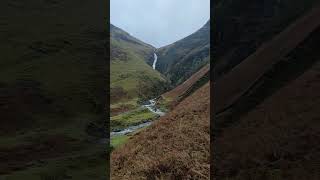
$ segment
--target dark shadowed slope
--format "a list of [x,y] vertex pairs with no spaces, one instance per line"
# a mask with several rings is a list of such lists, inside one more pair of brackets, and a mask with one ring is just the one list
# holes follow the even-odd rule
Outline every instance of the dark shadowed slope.
[[210,19],[203,27],[196,32],[185,38],[167,46],[161,48],[157,50],[158,58],[157,69],[169,79],[174,86],[178,85],[188,79],[192,75],[209,62],[210,58]]
[[[24,0],[1,0],[0,5],[1,16],[0,21],[0,138],[0,179],[30,179],[34,180],[63,178],[78,179],[85,179],[106,176],[106,150],[105,145],[99,144],[91,140],[106,136],[106,123],[104,115],[106,96],[107,65],[105,43],[107,37],[104,13],[106,5],[102,1],[78,0],[54,1]],[[96,165],[90,166],[91,161]]]
[[320,130],[319,132],[320,120],[319,112],[320,100],[319,96],[320,88],[320,65],[318,58],[318,63],[296,80],[282,88],[266,99],[252,110],[235,121],[232,126],[223,129],[221,133],[215,137],[214,159],[215,174],[216,180],[225,179],[245,180],[250,179],[256,180],[273,179],[310,180],[316,180],[320,178],[319,170],[320,156],[319,146]]
[[153,179],[157,178],[170,179],[209,179],[210,155],[209,147],[210,141],[210,113],[210,84],[207,83],[190,96],[186,98],[175,108],[165,116],[161,118],[150,127],[133,136],[128,142],[120,148],[115,150],[112,154],[112,179]]
[[255,0],[216,0],[212,11],[215,18],[212,23],[214,23],[212,48],[214,55],[214,59],[215,63],[212,66],[215,80],[219,78],[238,64],[247,57],[253,53],[264,43],[285,29],[289,25],[313,6],[318,0],[303,0],[305,1],[297,0],[263,0],[259,1]]
[[252,87],[259,79],[265,72],[271,69],[273,65],[280,61],[282,57],[289,53],[291,51],[300,43],[307,37],[311,34],[310,33],[320,26],[320,22],[317,20],[320,15],[320,6],[318,5],[305,15],[299,19],[270,41],[262,45],[258,50],[243,61],[225,75],[219,79],[215,83],[215,88],[217,93],[217,97],[215,99],[215,109],[218,113],[231,105]]
[[[319,165],[320,159],[318,138],[319,140],[319,93],[320,83],[319,79],[320,75],[319,67],[320,53],[319,54],[320,31],[319,27],[312,30],[312,26],[318,24],[316,20],[318,16],[307,16],[300,19],[305,19],[304,24],[295,28],[297,32],[292,34],[288,33],[285,35],[292,35],[275,44],[268,44],[270,52],[265,54],[265,56],[271,58],[267,60],[274,60],[274,64],[258,79],[248,91],[241,95],[241,97],[225,111],[215,116],[214,129],[214,146],[213,151],[215,155],[213,164],[215,177],[218,180],[223,179],[245,180],[249,179],[256,180],[281,179],[306,180],[312,180],[319,179]],[[223,89],[216,87],[220,84],[215,84],[216,88],[214,98],[219,96]],[[296,47],[292,46],[300,37],[303,37]],[[311,14],[315,15],[320,11],[316,9]],[[244,68],[243,73],[247,72],[249,68]],[[313,32],[304,34],[303,31],[312,31]],[[272,58],[270,55],[278,54]],[[295,27],[298,23],[290,27]],[[279,44],[281,48],[277,47]]]

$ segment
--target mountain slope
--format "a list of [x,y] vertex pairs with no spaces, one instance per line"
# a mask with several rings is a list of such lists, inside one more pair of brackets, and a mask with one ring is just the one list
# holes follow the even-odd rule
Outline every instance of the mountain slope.
[[[175,81],[172,86],[180,85],[168,92],[163,94],[158,100],[157,105],[166,107],[170,106],[170,112],[166,115],[155,122],[149,127],[131,136],[127,142],[113,151],[111,157],[112,161],[112,179],[151,179],[158,178],[171,179],[175,178],[182,179],[190,178],[197,179],[209,179],[209,144],[210,140],[209,133],[209,123],[210,95],[209,72],[210,66],[209,61],[210,57],[209,52],[209,21],[205,26],[195,33],[171,45],[161,48],[157,50],[158,57],[157,68],[160,72],[164,73],[167,78]],[[176,80],[172,77],[177,75]]]
[[[216,179],[257,179],[261,180],[268,179],[319,179],[318,165],[320,160],[318,150],[319,126],[319,64],[320,56],[318,43],[320,39],[320,25],[317,19],[320,12],[320,5],[318,4],[311,10],[307,10],[305,15],[300,18],[294,23],[268,43],[237,65],[227,73],[219,78],[216,82],[221,81],[220,83],[215,83],[216,90],[214,92],[218,102],[214,101],[214,107],[222,111],[214,116],[214,133],[215,145],[213,150],[215,154],[213,164],[214,168],[213,172]],[[229,106],[221,102],[227,102],[227,98],[232,97],[232,93],[239,93],[243,86],[248,83],[254,84],[244,93],[240,94]],[[232,81],[225,81],[225,85],[222,87],[223,79],[233,73],[233,71],[238,71],[238,75],[233,76]],[[246,80],[240,82],[239,74],[246,76]],[[262,68],[247,68],[256,66],[267,66]],[[234,86],[229,92],[230,82]],[[247,75],[255,71],[254,75]],[[241,65],[248,63],[246,67]],[[268,62],[269,64],[259,64],[263,63]],[[249,69],[253,70],[248,73]]]
[[257,179],[261,180],[266,179],[293,179],[314,180],[319,179],[319,175],[318,166],[320,157],[318,140],[319,138],[319,107],[320,103],[319,94],[320,83],[319,78],[320,74],[319,69],[319,58],[318,63],[298,78],[273,94],[248,112],[241,116],[233,114],[237,120],[232,126],[228,126],[222,130],[220,134],[216,136],[214,152],[215,152],[214,162],[216,179]]
[[171,82],[173,86],[175,86],[183,82],[196,72],[202,67],[210,61],[209,52],[210,54],[210,19],[203,27],[196,32],[172,44],[158,49],[157,51],[158,59],[157,66],[157,70],[166,76]]
[[159,107],[163,106],[168,109],[172,109],[174,107],[179,103],[185,98],[189,96],[195,91],[201,87],[205,84],[210,80],[210,64],[207,64],[189,78],[184,82],[173,89],[165,93],[159,98],[157,103]]
[[[111,104],[116,103],[120,101],[127,101],[136,98],[148,99],[149,97],[154,96],[158,94],[164,90],[166,81],[164,77],[158,72],[152,69],[152,67],[147,64],[148,60],[153,58],[153,54],[155,50],[152,46],[148,45],[133,37],[124,31],[110,24],[111,38],[111,64],[110,69],[111,77]],[[162,88],[155,88],[160,87]]]
[[141,56],[145,61],[148,59],[153,57],[153,53],[155,50],[155,48],[148,44],[147,44],[132,36],[128,33],[121,29],[111,24],[110,25],[110,33],[112,46],[111,47],[111,59],[117,58],[118,53],[117,52],[117,48],[121,48],[117,46],[121,45],[125,47],[122,48],[126,48],[131,50],[135,53]]
[[215,56],[215,63],[212,67],[214,70],[214,78],[218,79],[238,64],[247,57],[253,53],[265,42],[269,40],[284,29],[311,8],[318,0],[308,0],[304,1],[296,0],[283,0],[257,1],[247,0],[243,1],[221,0],[216,2],[213,12],[215,19],[213,26],[213,36],[214,36],[212,49]]
[[220,92],[219,96],[216,97],[215,102],[215,107],[217,112],[221,111],[231,105],[240,97],[250,89],[254,84],[258,82],[263,74],[272,68],[277,63],[282,60],[280,57],[283,57],[294,49],[310,35],[316,28],[320,26],[320,22],[318,22],[318,18],[320,15],[320,6],[316,6],[306,14],[299,18],[289,26],[282,32],[277,35],[271,40],[265,43],[260,47],[256,51],[227,73],[222,77],[215,82],[216,86],[216,91]]
[[[104,114],[106,97],[107,67],[107,61],[105,55],[105,43],[107,36],[105,25],[104,11],[105,4],[101,2],[94,2],[86,0],[78,1],[73,0],[63,1],[44,1],[32,0],[27,2],[19,0],[14,1],[8,0],[0,1],[1,20],[0,47],[1,51],[0,72],[0,160],[0,177],[6,179],[53,179],[67,176],[73,179],[85,179],[93,177],[88,170],[105,177],[106,162],[99,158],[106,153],[105,146],[92,141],[106,135]],[[95,162],[95,166],[88,168],[90,161]],[[80,13],[83,18],[78,18]]]
[[185,99],[169,113],[160,119],[148,128],[133,136],[126,144],[112,152],[111,159],[111,175],[112,179],[153,179],[157,178],[164,179],[209,179],[210,155],[209,147],[210,141],[210,91],[210,84],[207,83]]

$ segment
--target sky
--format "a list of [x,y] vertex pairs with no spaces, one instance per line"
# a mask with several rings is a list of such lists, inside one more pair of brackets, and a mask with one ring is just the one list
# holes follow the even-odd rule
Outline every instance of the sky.
[[110,0],[110,18],[112,24],[124,30],[133,36],[157,48],[170,44],[191,34],[201,28],[210,18],[210,0]]

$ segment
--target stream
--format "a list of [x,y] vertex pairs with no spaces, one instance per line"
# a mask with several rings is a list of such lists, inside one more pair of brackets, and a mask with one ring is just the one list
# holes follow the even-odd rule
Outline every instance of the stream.
[[[137,125],[130,126],[124,129],[119,131],[115,131],[111,132],[110,136],[112,137],[114,136],[121,135],[125,135],[136,131],[144,127],[150,126],[151,125],[153,121],[149,121],[147,122],[143,122]],[[162,116],[166,114],[155,106],[156,104],[156,100],[154,99],[152,99],[147,102],[149,103],[141,106],[144,107],[148,109],[150,111],[160,116]]]
[[[143,122],[137,125],[130,126],[125,129],[118,131],[114,131],[110,133],[110,135],[111,137],[119,135],[125,135],[136,131],[140,129],[151,125],[152,123],[152,121],[147,121],[149,122]],[[165,114],[165,113],[156,107],[156,99],[152,99],[148,101],[148,104],[145,104],[141,106],[145,108],[146,108],[150,111],[160,116],[166,115]],[[156,68],[157,58],[158,58],[155,52],[154,55],[154,59],[152,67],[154,69]]]

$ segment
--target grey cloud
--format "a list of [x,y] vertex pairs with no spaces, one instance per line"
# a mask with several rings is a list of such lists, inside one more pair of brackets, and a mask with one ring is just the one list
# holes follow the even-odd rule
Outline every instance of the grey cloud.
[[123,29],[132,35],[147,43],[148,43],[156,47],[161,47],[172,43],[196,31],[204,25],[210,17],[210,0],[111,0],[111,23]]

